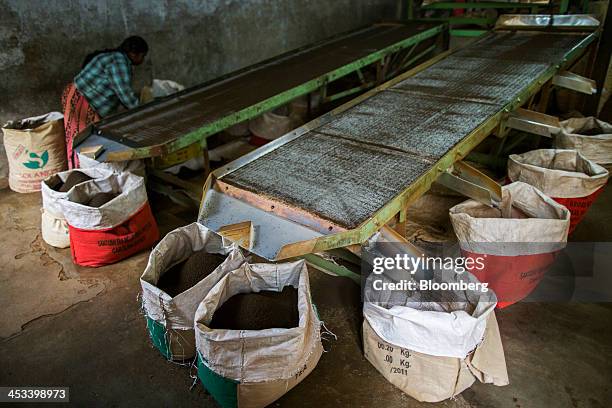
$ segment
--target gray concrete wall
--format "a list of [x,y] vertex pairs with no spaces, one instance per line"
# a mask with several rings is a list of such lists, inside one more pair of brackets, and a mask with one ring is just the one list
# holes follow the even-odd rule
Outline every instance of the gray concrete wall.
[[[0,0],[0,122],[61,109],[59,100],[62,89],[77,73],[85,55],[93,50],[117,46],[127,35],[137,34],[144,37],[151,47],[149,68],[156,78],[171,79],[190,86],[273,56],[341,32],[384,19],[397,18],[401,0],[211,0],[205,1],[171,0],[57,0],[53,1],[31,0]],[[139,68],[141,77],[148,68]]]

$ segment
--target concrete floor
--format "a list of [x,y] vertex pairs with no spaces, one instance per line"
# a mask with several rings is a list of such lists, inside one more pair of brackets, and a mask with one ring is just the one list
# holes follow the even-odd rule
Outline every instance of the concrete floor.
[[[0,272],[0,304],[3,308],[1,327],[4,337],[0,344],[0,386],[48,385],[69,386],[74,405],[91,407],[128,406],[216,406],[199,384],[191,390],[193,370],[165,361],[150,344],[137,298],[140,288],[138,279],[146,263],[148,253],[142,253],[118,264],[96,269],[77,267],[71,263],[69,250],[59,250],[46,246],[40,239],[39,194],[21,195],[4,189],[0,193],[0,221],[3,225],[2,254]],[[612,407],[612,304],[549,304],[521,303],[497,312],[510,378],[510,386],[498,387],[477,383],[455,399],[436,404],[441,407]],[[338,340],[325,343],[327,350],[313,373],[274,405],[285,407],[418,407],[434,405],[419,403],[392,386],[363,358],[360,343],[360,300],[358,287],[348,279],[332,277],[311,269],[311,281],[314,300],[327,327],[338,335]],[[612,241],[612,189],[608,188],[600,197],[576,232],[575,238],[597,241]],[[196,215],[157,207],[156,214],[163,233],[187,221]],[[35,309],[39,315],[32,316],[25,312]]]

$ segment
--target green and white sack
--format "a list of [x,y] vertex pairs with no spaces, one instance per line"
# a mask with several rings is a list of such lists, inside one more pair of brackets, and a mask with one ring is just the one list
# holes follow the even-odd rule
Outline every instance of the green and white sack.
[[[140,279],[142,290],[142,303],[147,322],[147,327],[153,343],[166,358],[172,360],[185,360],[193,358],[196,354],[194,332],[194,315],[199,304],[213,286],[229,272],[235,270],[246,261],[240,250],[234,246],[224,245],[220,236],[198,223],[193,223],[174,230],[166,235],[151,252],[147,266]],[[227,255],[226,260],[209,275],[189,289],[173,297],[156,286],[161,276],[175,265],[185,260],[194,253],[202,250],[211,253]]]
[[604,167],[608,170],[612,170],[612,125],[593,117],[587,117],[583,118],[573,118],[560,122],[560,132],[555,135],[555,147],[559,149],[567,149],[576,150],[588,159]]
[[9,122],[3,126],[4,138],[4,143],[9,165],[9,186],[13,191],[24,193],[40,191],[41,187],[41,181],[54,174],[67,168],[63,115],[59,112],[53,112],[43,115]]
[[69,175],[75,171],[79,171],[96,180],[107,179],[112,173],[103,169],[79,169],[81,170],[70,170],[58,173],[52,176],[47,178],[41,182],[42,205],[41,212],[41,227],[42,237],[45,242],[50,245],[59,248],[66,248],[70,246],[69,229],[60,204],[60,200],[64,200],[72,189],[66,192],[60,192],[51,188],[61,182],[65,182]]
[[[315,368],[323,351],[320,333],[321,324],[311,300],[308,273],[304,260],[295,262],[278,264],[245,264],[224,276],[206,296],[199,306],[195,318],[196,342],[198,354],[198,375],[205,388],[223,408],[236,407],[265,407],[279,398],[304,379]],[[299,326],[292,328],[274,328],[262,330],[226,330],[209,328],[214,312],[229,298],[236,294],[264,291],[280,291],[288,285],[298,289]]]

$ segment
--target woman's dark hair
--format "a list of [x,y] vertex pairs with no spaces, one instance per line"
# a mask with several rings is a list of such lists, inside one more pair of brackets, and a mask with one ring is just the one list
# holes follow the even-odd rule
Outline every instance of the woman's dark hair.
[[131,36],[126,38],[119,47],[118,50],[128,53],[131,52],[137,54],[146,54],[148,51],[148,45],[146,41],[142,37],[138,36]]
[[148,44],[142,37],[138,36],[130,36],[123,41],[119,47],[111,49],[106,49],[94,51],[86,56],[83,63],[81,68],[83,68],[97,56],[104,53],[122,51],[120,52],[128,53],[130,52],[138,54],[146,54],[148,51]]

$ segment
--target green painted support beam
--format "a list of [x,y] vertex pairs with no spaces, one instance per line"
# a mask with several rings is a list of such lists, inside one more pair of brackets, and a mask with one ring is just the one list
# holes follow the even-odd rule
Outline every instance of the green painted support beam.
[[365,83],[359,86],[331,95],[326,96],[323,102],[330,102],[346,97],[365,90],[370,88],[376,84],[373,82],[368,82],[370,83]]
[[569,8],[569,0],[561,0],[560,4],[559,9],[560,14],[566,14]]
[[351,279],[360,286],[361,284],[361,276],[345,267],[337,264],[333,262],[327,260],[317,255],[313,254],[307,254],[303,256],[306,261],[311,264],[315,267],[321,269],[330,273],[334,275],[346,277]]
[[432,45],[419,53],[403,64],[403,66],[399,69],[402,70],[407,68],[426,55],[434,50],[437,47],[434,45]]
[[402,71],[406,69],[429,53],[433,51],[436,47],[436,45],[432,45],[411,58],[407,61],[403,62],[401,66],[386,77],[390,78],[394,77],[397,75]]
[[359,266],[362,261],[360,257],[352,252],[345,248],[340,248],[336,249],[332,249],[326,252],[331,255],[335,257],[339,258],[349,263]]
[[583,13],[587,14],[591,12],[590,6],[589,4],[589,0],[583,0],[582,2],[582,6],[581,8]]
[[361,70],[362,69],[357,69],[356,73],[357,73],[359,79],[362,84],[365,84],[366,82],[365,78]]
[[488,32],[487,30],[477,29],[452,29],[450,30],[450,34],[451,36],[462,37],[478,37]]

